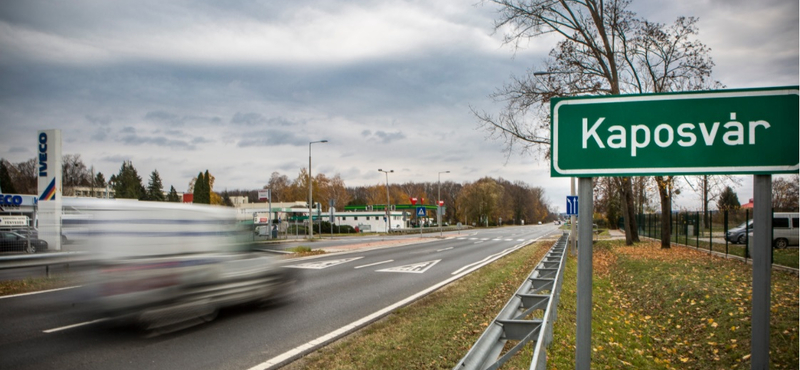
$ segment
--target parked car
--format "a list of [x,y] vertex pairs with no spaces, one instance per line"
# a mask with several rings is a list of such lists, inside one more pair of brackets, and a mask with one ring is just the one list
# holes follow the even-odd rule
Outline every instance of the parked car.
[[788,246],[798,246],[800,237],[799,229],[800,229],[798,213],[793,213],[775,212],[773,215],[773,245],[775,248],[782,249]]
[[[47,242],[43,240],[35,238],[27,238],[24,236],[12,231],[0,231],[0,251],[25,251],[28,253],[35,253],[39,251],[47,250],[48,246]],[[28,242],[30,239],[30,245]]]
[[[798,213],[780,212],[774,212],[772,222],[773,230],[772,234],[773,242],[774,248],[782,249],[788,246],[797,246],[800,241],[800,229]],[[753,219],[728,231],[726,235],[726,240],[733,243],[744,244],[748,238],[747,234],[749,233],[749,238],[752,238],[753,228]]]
[[734,228],[730,229],[729,230],[726,235],[726,241],[736,244],[744,244],[747,239],[747,233],[752,232],[753,226],[753,219],[743,223]]

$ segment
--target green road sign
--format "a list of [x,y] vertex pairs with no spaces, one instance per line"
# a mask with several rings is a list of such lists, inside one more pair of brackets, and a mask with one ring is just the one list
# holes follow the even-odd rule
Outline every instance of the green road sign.
[[800,149],[798,86],[785,87],[698,92],[590,97],[560,98],[551,100],[551,176],[560,177],[703,174],[754,174],[797,173]]

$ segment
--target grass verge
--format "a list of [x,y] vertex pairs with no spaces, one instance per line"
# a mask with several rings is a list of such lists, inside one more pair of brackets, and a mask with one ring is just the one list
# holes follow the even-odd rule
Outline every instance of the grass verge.
[[21,280],[14,280],[0,281],[0,296],[11,295],[60,288],[70,286],[75,284],[75,280],[68,277],[56,275],[52,277],[28,278]]
[[[592,351],[592,367],[596,369],[750,369],[750,325],[752,268],[741,262],[711,257],[702,252],[684,248],[661,250],[658,242],[641,243],[628,248],[620,241],[605,241],[595,244],[594,252]],[[770,345],[771,369],[796,369],[798,365],[798,279],[796,275],[773,270]],[[570,258],[567,266],[557,321],[554,330],[554,342],[548,352],[548,369],[574,368],[575,340],[576,261]]]
[[413,304],[398,310],[384,319],[329,346],[289,365],[285,369],[451,369],[465,354],[534,267],[542,258],[555,241],[542,241],[524,248],[489,265],[440,290],[425,297]]
[[325,251],[321,250],[314,250],[310,247],[306,246],[296,246],[298,247],[288,248],[287,250],[294,253],[299,256],[309,256],[316,255],[325,254]]

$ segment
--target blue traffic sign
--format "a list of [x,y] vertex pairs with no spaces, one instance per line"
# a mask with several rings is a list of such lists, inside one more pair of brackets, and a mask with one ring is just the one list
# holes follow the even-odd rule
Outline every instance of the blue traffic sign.
[[416,209],[416,213],[417,217],[425,217],[426,215],[426,208],[424,207],[417,207]]
[[567,215],[570,216],[574,215],[577,216],[578,214],[578,196],[567,196],[566,205]]

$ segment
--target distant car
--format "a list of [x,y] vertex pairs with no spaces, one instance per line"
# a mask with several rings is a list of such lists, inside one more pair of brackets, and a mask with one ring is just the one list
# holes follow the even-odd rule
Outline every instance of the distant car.
[[39,231],[34,228],[29,228],[31,229],[17,229],[9,230],[25,237],[29,237],[38,238],[38,232]]
[[747,232],[752,231],[753,227],[753,221],[751,220],[748,222],[743,223],[736,227],[729,230],[726,235],[726,239],[730,242],[736,244],[744,244],[747,239]]
[[11,231],[0,231],[0,251],[25,251],[28,253],[35,253],[39,251],[47,250],[48,246],[47,242],[43,240],[35,238],[30,238],[30,245],[27,244],[29,239],[22,235]]

